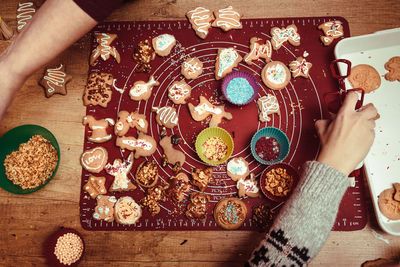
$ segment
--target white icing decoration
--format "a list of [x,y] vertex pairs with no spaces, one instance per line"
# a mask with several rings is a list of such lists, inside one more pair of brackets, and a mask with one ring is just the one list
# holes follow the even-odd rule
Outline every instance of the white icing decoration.
[[118,131],[122,131],[124,127],[123,123],[121,122],[117,122],[116,127]]
[[[97,147],[92,150],[84,152],[82,155],[81,162],[84,167],[88,170],[97,170],[101,168],[103,166],[105,158],[105,149],[102,147]],[[88,165],[92,163],[97,159],[102,159],[101,163],[96,167],[91,167]],[[92,154],[99,149],[102,153],[102,154],[90,156],[89,158],[85,159],[86,155],[88,154]]]
[[218,115],[222,113],[222,110],[220,108],[214,107],[210,107],[207,103],[203,103],[194,108],[194,112],[195,111],[200,115],[205,114],[203,113],[208,112]]
[[277,65],[270,66],[266,71],[266,78],[271,82],[275,84],[279,85],[284,83],[287,77],[286,76],[286,72],[284,68],[281,64],[275,64]]
[[208,34],[208,28],[210,27],[210,23],[208,20],[210,17],[208,13],[211,11],[207,9],[202,7],[197,7],[197,8],[189,12],[192,12],[191,17],[190,17],[194,24],[198,27],[197,31],[202,33],[206,35]]
[[198,62],[195,62],[192,66],[191,62],[196,59],[195,58],[191,58],[189,61],[185,61],[183,62],[184,66],[184,71],[187,71],[189,75],[201,70],[202,68],[198,66]]
[[181,83],[183,84],[174,83],[173,86],[172,85],[170,89],[169,87],[169,94],[174,100],[178,100],[184,97],[190,93],[190,91],[187,87],[187,84]]
[[227,170],[231,173],[235,175],[244,175],[248,171],[248,167],[247,167],[245,162],[242,160],[234,158],[235,159],[230,160],[227,165]]
[[165,50],[171,45],[175,42],[175,38],[173,35],[167,34],[163,34],[161,35],[156,37],[156,49],[163,51]]
[[47,69],[46,76],[45,74],[44,78],[47,82],[48,88],[49,86],[48,91],[49,93],[53,93],[55,90],[56,89],[52,86],[60,87],[64,85],[65,81],[66,73],[61,71],[60,71],[63,66],[62,63],[58,68],[50,69],[52,68]]
[[108,45],[110,37],[111,36],[105,33],[102,33],[102,37],[100,42],[101,50],[101,57],[104,61],[108,58],[110,54],[114,56],[112,57],[116,57],[116,48]]
[[129,139],[127,140],[122,140],[122,143],[134,148],[141,148],[145,150],[150,150],[152,149],[152,145],[151,143],[141,139],[133,140],[129,140]]
[[32,19],[32,15],[29,13],[35,13],[36,11],[34,7],[33,6],[33,2],[28,2],[24,3],[19,3],[19,7],[16,11],[20,14],[17,15],[17,22],[18,26],[17,27],[18,31],[21,31],[26,25],[28,20]]
[[92,138],[94,137],[88,137],[88,140],[91,141],[97,141],[106,140],[110,140],[112,137],[111,133],[110,135],[109,135],[102,137]]
[[[217,17],[216,25],[219,27],[225,26],[226,27],[241,27],[240,19],[240,15],[238,12],[234,11],[232,6],[230,6],[222,10],[221,8],[219,11],[219,20]],[[237,19],[234,18],[236,15]]]
[[259,192],[258,186],[256,184],[254,180],[246,180],[240,179],[237,183],[237,187],[239,190],[239,185],[241,184],[243,185],[246,192],[254,193],[255,194]]
[[[130,197],[121,197],[116,204],[115,209],[119,220],[127,224],[134,224],[141,216],[141,207]],[[120,215],[123,214],[123,216]]]
[[129,93],[130,95],[135,97],[139,97],[144,94],[149,90],[151,90],[153,86],[157,85],[158,82],[155,80],[153,76],[152,75],[147,83],[138,83],[132,87]]
[[159,108],[157,107],[153,107],[153,111],[154,109],[158,115],[159,113],[159,117],[160,121],[164,124],[168,124],[166,123],[170,122],[173,124],[177,124],[178,122],[178,117],[176,111],[174,111],[172,107],[166,106],[164,107]]
[[261,101],[261,111],[263,119],[267,121],[270,121],[270,118],[268,116],[268,114],[279,112],[279,105],[277,100],[275,96],[270,94],[267,94],[267,95],[260,98],[259,99],[260,103]]
[[219,66],[217,74],[220,78],[222,76],[223,72],[224,72],[233,65],[238,58],[239,55],[238,54],[233,48],[225,48],[224,50],[223,48],[219,55]]

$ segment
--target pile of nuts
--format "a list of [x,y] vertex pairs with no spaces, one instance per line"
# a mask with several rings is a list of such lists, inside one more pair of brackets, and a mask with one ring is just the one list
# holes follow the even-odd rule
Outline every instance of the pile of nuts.
[[265,189],[270,193],[275,196],[280,197],[284,197],[288,195],[292,188],[294,178],[292,175],[288,174],[286,169],[278,167],[271,170],[266,173],[264,178],[265,180]]

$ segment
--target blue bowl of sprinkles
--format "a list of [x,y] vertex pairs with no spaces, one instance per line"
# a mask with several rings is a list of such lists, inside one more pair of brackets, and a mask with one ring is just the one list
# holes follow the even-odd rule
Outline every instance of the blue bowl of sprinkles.
[[255,97],[256,97],[258,93],[258,89],[257,80],[253,75],[247,72],[243,71],[234,71],[225,77],[222,83],[222,91],[227,101],[235,105],[245,105],[253,101]]

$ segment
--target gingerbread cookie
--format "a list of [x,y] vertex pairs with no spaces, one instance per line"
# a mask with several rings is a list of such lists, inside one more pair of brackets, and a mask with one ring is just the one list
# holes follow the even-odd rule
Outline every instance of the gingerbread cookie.
[[178,123],[178,115],[175,108],[170,106],[165,106],[160,108],[158,107],[153,107],[151,111],[156,112],[156,121],[158,125],[163,126],[164,126],[171,129],[175,127]]
[[152,43],[155,53],[160,56],[164,57],[169,55],[172,49],[176,44],[176,40],[174,36],[169,34],[162,34],[152,39]]
[[395,199],[393,200],[400,201],[400,183],[394,183],[393,186],[395,190],[395,193],[393,197]]
[[247,210],[246,206],[244,202],[237,198],[224,198],[217,203],[214,209],[214,218],[217,224],[224,229],[231,230],[240,228],[246,219],[247,214]]
[[238,196],[241,197],[248,196],[254,198],[261,197],[260,190],[257,184],[258,184],[253,173],[251,173],[249,179],[239,179],[237,182]]
[[266,94],[268,95],[262,97],[257,100],[257,105],[259,109],[260,113],[259,114],[259,120],[262,122],[267,122],[271,120],[271,119],[268,115],[274,114],[275,113],[279,115],[280,115],[280,113],[279,104],[277,99],[274,95],[270,94]]
[[129,173],[132,167],[133,163],[133,155],[131,152],[127,160],[123,161],[120,159],[115,159],[112,165],[109,162],[105,167],[106,172],[111,175],[114,176],[114,180],[112,184],[109,189],[110,192],[114,192],[129,191],[136,189],[136,186],[132,183],[128,177],[128,173]]
[[47,68],[42,79],[41,79],[39,84],[45,89],[45,94],[47,98],[48,98],[56,94],[67,95],[66,84],[72,80],[72,76],[68,75],[65,71],[65,66],[61,63],[60,66],[52,68]]
[[389,81],[400,81],[400,56],[395,56],[397,57],[392,57],[389,61],[385,63],[385,69],[389,71],[389,72],[385,74],[385,79]]
[[228,31],[234,29],[242,29],[242,24],[240,21],[242,15],[238,12],[231,6],[228,7],[223,9],[219,9],[219,10],[214,12],[215,18],[216,18],[212,24],[213,27],[218,27],[225,31]]
[[146,41],[140,41],[138,45],[134,48],[133,60],[137,63],[136,68],[135,67],[136,72],[146,72],[146,73],[150,72],[151,68],[150,62],[155,59],[155,52],[150,44],[149,40],[144,40]]
[[319,25],[318,28],[324,32],[325,36],[321,36],[320,39],[325,46],[329,46],[333,41],[333,40],[343,36],[344,34],[343,26],[341,21],[330,21]]
[[378,205],[380,210],[384,216],[391,220],[400,220],[400,201],[395,199],[395,195],[397,199],[400,189],[399,191],[400,184],[398,183],[394,183],[393,187],[385,190],[378,195]]
[[127,149],[131,151],[135,151],[135,159],[136,159],[142,156],[144,157],[152,155],[155,151],[157,146],[156,142],[153,137],[150,136],[140,132],[138,138],[130,137],[117,137],[116,142],[116,146],[120,147],[122,149]]
[[110,196],[100,195],[96,198],[97,200],[97,204],[95,208],[95,211],[92,216],[95,220],[103,220],[107,222],[113,222],[114,220],[114,207],[117,200],[114,196]]
[[183,80],[179,81],[174,81],[168,89],[168,98],[175,104],[186,104],[186,100],[190,97],[191,93],[191,87]]
[[181,68],[181,74],[187,79],[195,79],[197,78],[202,74],[203,70],[203,63],[196,57],[192,57],[194,58],[188,58],[182,63]]
[[108,153],[106,149],[102,147],[95,147],[95,148],[87,150],[81,154],[81,164],[83,168],[90,172],[94,173],[98,173],[102,171],[107,162],[108,158]]
[[184,163],[186,158],[184,153],[181,151],[174,148],[171,141],[171,136],[166,136],[161,139],[159,143],[160,145],[163,149],[164,153],[166,156],[167,162],[173,165],[179,164],[180,167],[182,167]]
[[160,201],[165,202],[167,199],[165,193],[165,191],[168,187],[168,185],[164,186],[160,185],[157,185],[156,187],[148,189],[147,191],[147,195],[140,202],[143,207],[146,207],[151,214],[153,216],[159,213],[160,211],[160,207],[159,203]]
[[236,67],[237,67],[242,58],[236,50],[236,49],[232,47],[230,48],[219,48],[215,66],[215,76],[216,80],[222,79]]
[[151,75],[148,82],[140,81],[135,82],[129,92],[129,95],[131,99],[137,101],[144,100],[148,100],[151,95],[152,89],[154,86],[158,86],[159,82],[155,80],[154,76],[152,75]]
[[102,107],[106,108],[108,104],[111,100],[112,93],[113,79],[114,81],[112,74],[94,72],[90,74],[88,80],[83,97],[83,101],[85,106],[92,105],[94,106],[99,105]]
[[107,133],[107,128],[114,125],[114,120],[110,118],[96,120],[93,116],[89,115],[83,117],[83,122],[82,120],[83,125],[88,125],[90,130],[92,130],[92,134],[87,137],[88,141],[90,141],[96,143],[103,143],[110,140],[112,137],[112,135]]
[[88,179],[88,181],[83,187],[84,190],[89,193],[90,197],[94,199],[95,198],[99,195],[103,195],[107,193],[107,191],[105,187],[106,178],[104,177],[97,177],[90,175]]
[[33,2],[23,2],[25,3],[20,3],[18,4],[17,15],[17,31],[20,32],[23,30],[23,29],[31,20],[36,11],[36,8]]
[[249,53],[245,55],[244,60],[248,65],[252,65],[252,61],[254,60],[258,60],[260,58],[264,58],[268,63],[271,59],[272,53],[272,48],[271,43],[268,39],[264,44],[263,39],[256,37],[252,37],[250,40],[250,51]]
[[273,61],[269,63],[262,69],[261,76],[263,81],[265,85],[274,90],[280,90],[286,87],[290,80],[291,76],[290,72],[286,65],[279,61]]
[[211,119],[208,126],[213,127],[218,126],[221,122],[223,118],[230,120],[232,119],[232,114],[224,110],[224,106],[223,105],[219,106],[215,106],[210,103],[205,97],[201,96],[200,97],[200,103],[196,106],[195,106],[191,103],[187,104],[190,111],[190,113],[192,117],[195,121],[201,121],[205,119],[209,116],[211,116]]
[[193,192],[190,196],[190,203],[187,205],[187,209],[185,213],[186,217],[190,219],[198,219],[201,221],[205,221],[207,217],[207,204],[209,201],[209,196],[205,194],[197,192]]
[[109,60],[110,56],[114,57],[118,64],[119,62],[120,64],[120,55],[116,48],[111,46],[111,43],[116,39],[117,35],[118,34],[102,33],[95,33],[96,43],[97,41],[98,45],[93,51],[90,57],[90,66],[91,64],[93,66],[97,64],[96,61],[99,57],[104,61]]
[[156,162],[153,160],[151,161],[145,161],[143,162],[137,167],[135,177],[137,183],[142,186],[148,188],[150,188],[156,185],[158,180],[158,170]]
[[270,32],[272,37],[271,39],[271,43],[273,47],[274,50],[278,50],[284,43],[288,41],[291,45],[295,46],[299,46],[300,44],[300,36],[297,32],[297,27],[293,24],[283,28],[273,27]]
[[214,183],[213,172],[212,167],[209,167],[204,169],[198,168],[193,168],[191,172],[192,178],[192,179],[191,183],[196,186],[198,187],[201,192],[204,192],[206,188],[207,188],[209,184],[213,184]]
[[230,160],[227,164],[227,174],[233,181],[237,181],[241,179],[243,179],[248,176],[250,172],[249,169],[248,162],[242,157],[238,157]]
[[118,114],[118,120],[115,125],[114,130],[115,135],[119,136],[123,136],[128,132],[130,128],[135,128],[139,131],[145,133],[147,133],[148,127],[148,122],[144,114],[139,114],[138,112],[134,112],[130,113],[127,111],[120,111]]
[[186,194],[190,189],[189,179],[187,175],[184,173],[180,172],[175,176],[170,177],[169,182],[169,187],[167,191],[167,195],[171,197],[172,201],[179,202],[183,200],[185,196],[185,192]]
[[310,77],[309,76],[309,72],[312,66],[312,63],[308,62],[303,57],[299,57],[294,61],[292,61],[289,65],[290,70],[292,74],[293,78],[295,78],[299,76],[306,78]]
[[211,22],[213,19],[213,13],[209,10],[203,7],[198,7],[193,10],[187,11],[186,16],[191,24],[194,31],[195,31],[196,35],[203,39],[207,38],[209,28],[211,27]]
[[361,64],[351,68],[351,71],[349,76],[348,79],[350,83],[353,88],[360,88],[364,89],[365,93],[369,93],[379,88],[379,87],[381,83],[381,79],[379,74],[376,70],[376,69],[369,65],[365,64]]
[[142,210],[139,204],[136,203],[134,199],[129,196],[126,196],[119,198],[115,205],[114,212],[115,219],[118,223],[126,225],[130,225],[134,224],[141,218],[142,214]]

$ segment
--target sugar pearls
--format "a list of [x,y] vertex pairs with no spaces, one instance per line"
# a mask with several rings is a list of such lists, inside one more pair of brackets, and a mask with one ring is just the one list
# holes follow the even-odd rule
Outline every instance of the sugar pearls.
[[56,256],[60,263],[67,265],[70,265],[78,261],[82,255],[83,251],[83,242],[81,238],[76,234],[72,233],[66,233],[58,238],[55,247],[54,251],[54,255]]

